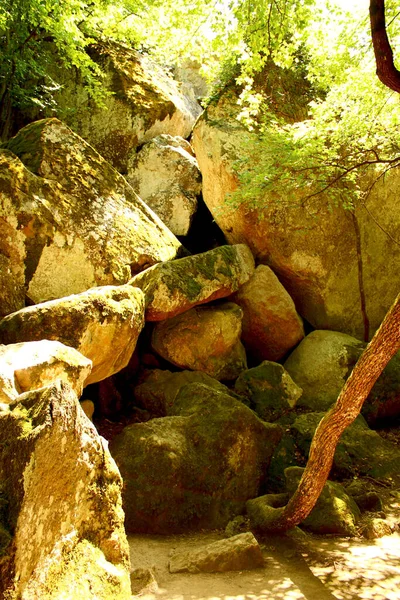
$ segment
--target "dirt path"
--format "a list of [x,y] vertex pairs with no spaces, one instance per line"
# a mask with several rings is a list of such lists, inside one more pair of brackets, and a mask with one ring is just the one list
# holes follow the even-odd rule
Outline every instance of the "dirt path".
[[248,571],[217,574],[170,574],[168,570],[169,557],[174,552],[205,545],[223,537],[223,532],[173,536],[158,536],[136,535],[129,538],[133,568],[152,568],[159,588],[145,591],[139,595],[144,600],[339,600],[400,600],[400,535],[396,534],[372,541],[325,537],[307,536],[299,542],[289,538],[269,538],[263,541],[262,546],[266,562],[265,568]]

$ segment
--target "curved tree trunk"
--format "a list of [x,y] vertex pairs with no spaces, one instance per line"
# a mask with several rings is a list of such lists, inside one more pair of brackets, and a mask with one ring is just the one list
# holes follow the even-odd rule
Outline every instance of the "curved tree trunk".
[[395,68],[393,57],[393,52],[387,35],[385,17],[385,0],[370,0],[370,4],[369,8],[371,29],[372,40],[375,56],[377,70],[376,71],[378,77],[382,83],[391,89],[400,93],[400,72]]
[[296,491],[285,508],[271,509],[269,521],[265,528],[271,531],[284,531],[301,523],[310,513],[317,501],[328,477],[332,464],[337,444],[342,433],[358,416],[365,400],[379,376],[389,361],[400,348],[400,294],[399,294],[380,327],[360,358],[343,388],[335,404],[320,422],[313,438],[307,464]]

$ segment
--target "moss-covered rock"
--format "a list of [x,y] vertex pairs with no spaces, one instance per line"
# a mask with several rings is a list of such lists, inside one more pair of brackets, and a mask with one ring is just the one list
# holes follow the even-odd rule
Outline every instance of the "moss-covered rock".
[[[120,172],[126,173],[128,155],[137,148],[160,134],[169,134],[186,138],[190,135],[194,122],[202,110],[199,104],[187,96],[177,81],[173,80],[166,72],[148,57],[127,46],[113,42],[92,44],[88,49],[90,56],[99,66],[102,73],[102,89],[105,93],[101,106],[95,106],[80,76],[73,67],[66,69],[61,66],[54,74],[54,79],[61,84],[60,94],[56,94],[56,114],[53,107],[39,111],[41,116],[56,116],[64,121],[95,148]],[[32,120],[38,117],[30,112]]]
[[40,341],[24,342],[16,344],[0,345],[0,402],[8,404],[17,398],[20,393],[37,389],[55,382],[59,379],[68,383],[79,398],[86,381],[91,374],[92,363],[78,351],[59,342],[44,339]]
[[126,285],[95,288],[82,293],[25,308],[6,317],[0,321],[0,341],[7,344],[45,339],[58,341],[74,348],[92,361],[92,371],[84,385],[102,380],[126,366],[135,348],[139,334],[144,325],[144,296],[141,290]]
[[[347,536],[352,536],[356,535],[356,527],[361,515],[358,507],[352,498],[347,495],[343,487],[338,483],[327,480],[315,506],[308,517],[302,523],[303,527],[314,533],[323,534],[335,534]],[[289,467],[285,471],[287,490],[292,495],[296,489],[303,473],[304,469],[299,467]]]
[[247,246],[240,244],[232,246],[222,246],[209,251],[170,262],[160,263],[148,269],[131,279],[130,284],[142,289],[146,296],[146,320],[153,321],[159,321],[173,317],[188,310],[194,306],[229,296],[249,279],[254,270],[254,259]]
[[[346,380],[367,344],[345,334],[333,331],[325,331],[317,330],[310,333],[297,347],[290,355],[284,364],[285,368],[294,380],[303,390],[303,394],[298,403],[299,406],[316,411],[328,409],[336,400]],[[382,373],[371,391],[362,408],[362,414],[367,420],[369,424],[373,425],[383,420],[400,415],[400,353],[392,359]]]
[[[333,466],[335,474],[342,477],[347,477],[355,475],[367,475],[377,478],[386,478],[398,473],[400,462],[400,452],[396,446],[385,440],[376,432],[370,429],[361,414],[342,434],[336,449]],[[310,413],[298,416],[291,427],[291,432],[298,446],[307,457],[313,435],[324,413]]]
[[247,366],[245,351],[240,341],[242,311],[238,305],[229,302],[213,306],[198,306],[184,313],[167,320],[156,323],[153,332],[151,342],[153,349],[161,356],[173,364],[181,368],[202,371],[219,380],[234,380]]
[[0,248],[1,264],[6,269],[1,271],[0,314],[3,316],[24,307],[26,295],[34,304],[40,302],[81,292],[95,286],[126,283],[132,275],[157,262],[174,258],[181,246],[178,241],[159,219],[138,197],[129,185],[90,145],[55,118],[32,123],[7,142],[7,150],[0,151]]
[[124,479],[124,505],[127,529],[134,532],[172,533],[202,528],[212,529],[225,526],[232,517],[242,512],[246,501],[256,495],[265,477],[271,455],[281,436],[281,429],[277,426],[264,423],[247,407],[230,396],[202,384],[194,383],[183,387],[177,395],[169,416],[126,427],[122,433],[114,439],[110,447]]
[[158,369],[148,371],[144,374],[140,384],[135,387],[134,392],[134,396],[136,401],[140,407],[148,411],[152,415],[156,417],[167,416],[172,408],[177,394],[182,387],[191,383],[201,383],[227,394],[231,395],[230,390],[224,385],[217,380],[200,371],[190,371],[186,370],[177,372],[165,371]]
[[0,413],[0,478],[9,501],[8,520],[13,539],[0,562],[0,596],[12,600],[35,598],[54,600],[63,597],[107,600],[111,599],[130,600],[129,563],[129,551],[124,529],[120,494],[122,481],[103,441],[80,408],[76,395],[66,383],[58,382],[53,385],[20,395],[7,412]]
[[242,372],[239,376],[235,383],[235,391],[248,399],[250,407],[265,421],[275,421],[294,408],[302,393],[301,388],[295,384],[283,366],[277,363],[268,361],[265,361],[258,366]]

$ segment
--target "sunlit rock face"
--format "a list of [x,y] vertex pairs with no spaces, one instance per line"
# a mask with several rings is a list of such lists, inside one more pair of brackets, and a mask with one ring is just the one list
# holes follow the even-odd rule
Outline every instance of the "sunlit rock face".
[[[230,243],[246,243],[252,250],[257,262],[270,266],[293,299],[299,313],[317,329],[329,329],[343,332],[361,339],[370,337],[379,325],[398,292],[398,268],[400,253],[398,241],[399,218],[397,200],[400,183],[399,170],[393,170],[373,186],[364,204],[358,206],[354,214],[339,207],[329,209],[323,193],[315,202],[303,204],[299,195],[299,202],[287,201],[284,189],[276,189],[273,194],[260,198],[262,208],[250,210],[243,205],[234,210],[228,203],[229,195],[238,188],[239,182],[234,166],[238,158],[251,159],[245,146],[252,135],[235,120],[238,113],[237,98],[229,91],[216,103],[210,105],[195,126],[192,142],[203,178],[203,197],[208,207]],[[370,180],[361,183],[367,188],[370,184]],[[251,169],[251,164],[246,164],[246,169]]]
[[[90,56],[99,66],[103,74],[101,83],[104,94],[101,106],[97,106],[91,98],[77,73],[72,69],[66,70],[62,68],[54,74],[55,78],[62,86],[62,90],[57,96],[57,116],[64,121],[77,133],[90,143],[108,161],[120,172],[126,173],[128,153],[161,134],[168,134],[185,138],[189,136],[195,121],[202,109],[195,99],[185,92],[184,88],[148,57],[126,46],[115,43],[101,43],[92,45],[89,49]],[[54,116],[54,112],[50,114],[41,111],[40,116]]]
[[138,337],[144,325],[144,295],[142,291],[129,285],[123,286],[106,286],[92,289],[82,293],[28,307],[10,315],[0,321],[0,341],[7,344],[25,341],[42,340],[57,340],[77,350],[92,361],[92,372],[86,381],[86,385],[109,377],[126,366],[135,348]]
[[154,213],[143,203],[123,177],[90,146],[56,118],[31,123],[7,143],[7,149],[0,152],[0,307],[1,316],[21,309],[25,304],[25,296],[32,304],[78,293],[95,286],[126,283],[132,275],[157,262],[173,259],[181,246],[179,242]]
[[82,410],[75,394],[67,383],[59,382],[21,395],[7,409],[0,412],[0,429],[2,443],[0,449],[0,474],[2,507],[0,527],[2,556],[0,568],[0,597],[12,600],[54,600],[62,598],[108,599],[127,600],[131,598],[129,575],[129,552],[123,524],[124,517],[121,505],[121,478],[103,440]]
[[201,191],[201,175],[189,144],[183,138],[166,135],[162,135],[155,138],[144,146],[138,153],[130,157],[126,176],[127,180],[142,199],[160,218],[175,235],[184,236],[188,234],[194,215],[197,209],[197,198]]

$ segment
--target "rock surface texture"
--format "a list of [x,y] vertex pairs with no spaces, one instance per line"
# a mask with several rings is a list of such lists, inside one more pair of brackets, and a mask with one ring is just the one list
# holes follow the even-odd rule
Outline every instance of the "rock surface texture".
[[153,266],[131,279],[129,283],[142,289],[146,296],[146,321],[158,321],[170,318],[188,310],[194,306],[229,296],[250,278],[254,270],[254,259],[247,246],[241,244],[232,246],[222,246],[206,252]]
[[124,506],[127,529],[132,532],[173,533],[203,528],[211,529],[225,526],[231,518],[242,512],[246,500],[255,496],[264,480],[272,453],[281,436],[281,427],[263,422],[247,407],[232,397],[202,384],[195,383],[182,387],[169,411],[170,416],[128,426],[115,438],[110,447],[124,480]]
[[265,265],[259,265],[248,282],[241,286],[240,290],[236,293],[233,299],[243,310],[242,331],[242,340],[248,353],[259,362],[264,360],[277,361],[281,359],[304,338],[304,329],[302,320],[296,311],[294,302],[271,269]]
[[173,259],[181,245],[151,210],[139,199],[126,181],[87,143],[55,118],[31,123],[7,143],[7,150],[0,151],[0,211],[1,315],[5,315],[25,307],[25,296],[35,303],[70,295],[99,285],[120,284],[126,283],[132,275],[159,261]]
[[46,339],[59,341],[74,348],[93,362],[92,372],[86,381],[85,385],[99,381],[117,372],[127,365],[136,345],[137,339],[144,324],[144,296],[140,289],[125,285],[94,288],[83,293],[25,308],[4,318],[0,323],[0,341],[9,344],[17,342]]
[[201,191],[201,175],[195,158],[185,147],[187,142],[182,138],[163,135],[155,138],[148,143],[136,154],[129,160],[126,178],[141,198],[160,218],[171,231],[176,235],[184,236],[188,234],[192,220],[197,208],[197,198]]
[[128,546],[124,530],[120,494],[122,481],[104,443],[81,409],[74,393],[67,384],[58,382],[53,385],[21,395],[10,407],[9,411],[0,413],[1,450],[0,455],[0,482],[8,504],[4,526],[9,530],[12,539],[5,549],[0,565],[0,597],[12,600],[58,600],[62,598],[84,598],[88,600],[130,599],[129,562]]
[[233,380],[247,367],[245,350],[240,340],[242,311],[238,305],[229,302],[214,306],[206,306],[196,307],[182,314],[155,324],[152,336],[152,347],[161,356],[173,364],[183,369],[200,370],[219,380]]
[[[235,118],[239,110],[235,94],[231,91],[222,96],[218,102],[210,104],[195,126],[192,142],[203,178],[203,197],[213,216],[225,234],[229,243],[247,243],[258,262],[270,265],[295,302],[298,312],[317,329],[328,329],[340,331],[362,339],[370,337],[380,324],[398,292],[397,275],[400,252],[396,232],[399,226],[397,199],[399,180],[397,170],[392,170],[387,178],[381,178],[368,195],[366,209],[361,204],[353,215],[341,208],[328,209],[326,198],[322,196],[317,204],[304,205],[302,200],[286,202],[285,189],[274,191],[275,197],[262,197],[260,205],[267,208],[249,210],[243,205],[235,209],[226,204],[226,196],[238,188],[238,179],[233,167],[236,160],[242,158],[247,159],[246,169],[251,169],[251,156],[245,152],[252,135],[241,126]],[[295,120],[300,121],[304,116],[299,114]]]
[[194,123],[201,111],[200,105],[184,93],[178,83],[171,78],[147,56],[141,54],[124,45],[101,43],[90,47],[91,57],[99,66],[103,74],[102,84],[104,91],[108,92],[103,100],[103,106],[95,108],[89,97],[84,85],[72,70],[59,72],[56,77],[62,84],[62,91],[57,97],[57,104],[60,117],[95,148],[121,173],[126,173],[128,155],[139,146],[162,134],[169,134],[186,138],[190,135]]
[[34,390],[53,383],[59,378],[70,385],[79,398],[81,394],[83,387],[91,372],[92,362],[74,349],[57,341],[41,340],[42,341],[25,342],[0,346],[0,402],[8,404],[15,399],[23,392]]
[[171,573],[188,572],[192,573],[203,572],[220,572],[240,570],[246,570],[263,567],[264,563],[261,549],[253,534],[249,532],[240,534],[227,539],[218,541],[201,548],[185,553],[177,553],[172,556],[168,566]]

